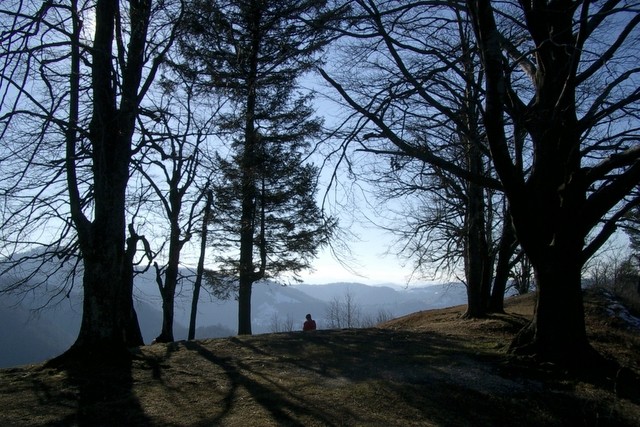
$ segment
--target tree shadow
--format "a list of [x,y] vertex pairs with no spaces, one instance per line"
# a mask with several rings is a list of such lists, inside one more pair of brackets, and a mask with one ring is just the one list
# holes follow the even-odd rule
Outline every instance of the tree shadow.
[[133,391],[132,363],[134,359],[134,354],[126,350],[112,353],[108,351],[87,353],[81,352],[69,352],[60,357],[48,362],[45,367],[59,373],[67,373],[66,390],[48,390],[58,404],[65,403],[74,407],[75,411],[57,421],[45,424],[51,426],[67,426],[71,425],[84,426],[149,426],[153,425],[152,421],[146,416],[138,398]]
[[[222,410],[219,415],[200,424],[203,425],[216,425],[223,421],[232,408],[239,388],[244,388],[258,404],[267,410],[279,425],[296,426],[303,426],[307,424],[296,418],[300,416],[311,418],[322,425],[331,426],[335,425],[327,411],[302,400],[285,388],[279,386],[268,380],[266,384],[251,378],[251,375],[260,377],[264,380],[266,379],[261,372],[255,370],[247,364],[229,357],[221,357],[215,354],[196,341],[190,341],[182,343],[186,349],[196,352],[205,359],[221,368],[225,373],[230,381],[231,386],[225,397]],[[260,351],[263,355],[268,353]]]
[[[357,330],[321,331],[310,334],[295,333],[273,334],[265,337],[231,338],[230,342],[242,356],[221,356],[208,349],[203,343],[193,341],[181,343],[185,349],[196,352],[207,361],[216,365],[228,377],[229,385],[223,400],[218,403],[223,407],[217,416],[198,425],[215,425],[223,422],[234,408],[241,389],[245,390],[256,403],[269,412],[273,420],[279,425],[300,426],[310,423],[330,426],[341,425],[345,419],[366,423],[362,416],[351,409],[347,402],[338,402],[331,406],[327,406],[306,396],[299,396],[293,391],[279,382],[272,367],[251,362],[258,360],[287,367],[288,375],[298,375],[309,378],[317,378],[322,382],[372,383],[376,387],[398,387],[396,392],[400,394],[402,388],[399,384],[409,384],[413,387],[440,390],[450,379],[448,373],[440,370],[440,365],[460,363],[460,357],[475,358],[472,351],[465,350],[463,343],[433,334],[413,333],[403,334],[382,330],[368,330],[365,334]],[[445,401],[447,392],[441,390],[439,404]],[[455,362],[450,357],[454,352],[459,359]],[[432,397],[424,395],[431,402]]]
[[[590,419],[592,412],[577,411],[588,402],[577,401],[568,395],[554,400],[559,404],[550,405],[544,397],[545,390],[558,382],[556,375],[541,376],[537,370],[529,371],[500,351],[486,351],[486,346],[475,345],[460,337],[432,332],[401,331],[376,328],[364,330],[336,330],[307,333],[297,332],[233,338],[222,340],[177,342],[115,355],[73,355],[49,362],[46,367],[52,376],[61,376],[58,385],[39,376],[40,384],[32,384],[42,405],[40,412],[57,410],[56,421],[42,425],[117,426],[186,425],[204,426],[237,423],[241,420],[260,421],[286,426],[323,425],[362,425],[388,418],[379,414],[401,412],[402,420],[410,420],[407,413],[438,425],[463,425],[471,420],[477,425],[489,425],[497,419],[491,408],[500,407],[506,423],[518,418],[518,413],[527,411],[526,402],[531,401],[544,410],[539,416],[522,425],[542,423],[547,415],[553,417],[563,413],[563,406],[571,406],[581,416]],[[165,409],[169,414],[149,415]],[[383,399],[372,404],[369,399]],[[462,406],[451,402],[466,402]]]

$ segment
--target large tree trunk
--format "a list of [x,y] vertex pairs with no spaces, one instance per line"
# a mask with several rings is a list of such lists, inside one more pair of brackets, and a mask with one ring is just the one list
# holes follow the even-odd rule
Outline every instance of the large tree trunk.
[[580,220],[586,194],[585,183],[581,176],[580,143],[575,106],[575,71],[577,53],[572,31],[572,5],[568,2],[551,6],[544,2],[525,9],[526,25],[538,48],[535,53],[537,67],[534,78],[536,93],[535,102],[518,112],[518,118],[529,134],[534,154],[531,174],[527,179],[513,161],[504,131],[505,104],[509,101],[507,91],[509,87],[505,74],[500,35],[495,22],[491,2],[486,0],[467,1],[472,15],[486,73],[486,104],[484,120],[495,168],[499,175],[509,202],[517,237],[533,266],[538,285],[538,301],[532,324],[514,341],[513,350],[535,354],[540,358],[571,363],[580,359],[589,347],[586,337],[581,292],[582,251],[586,230]]
[[78,236],[84,264],[83,287],[84,291],[83,316],[79,335],[74,345],[75,349],[113,348],[116,352],[118,348],[143,345],[142,338],[133,304],[133,268],[130,256],[127,254],[125,240],[125,195],[128,176],[128,157],[126,149],[122,149],[124,142],[112,129],[101,129],[102,142],[94,145],[97,158],[102,157],[101,161],[95,160],[94,172],[95,218],[92,223],[80,221]]
[[467,227],[467,233],[465,255],[465,274],[467,282],[467,309],[464,315],[465,318],[476,318],[486,316],[486,301],[484,281],[486,264],[485,260],[486,252],[486,243],[482,238],[479,228],[483,228],[483,224],[473,220]]
[[[465,274],[467,282],[467,309],[464,315],[465,318],[475,318],[485,316],[489,298],[490,288],[487,278],[491,276],[491,270],[485,224],[486,220],[485,213],[485,196],[483,187],[470,181],[467,185],[467,203],[465,223]],[[471,142],[468,149],[468,161],[469,169],[472,173],[480,175],[482,171],[482,156],[477,145]]]
[[537,355],[541,360],[550,360],[567,364],[575,364],[592,352],[587,339],[584,317],[581,283],[581,265],[558,251],[554,251],[550,256],[534,265],[535,276],[538,287],[537,302],[533,319],[529,326],[519,334],[512,344],[511,350],[516,353]]
[[127,280],[126,265],[118,265],[106,257],[89,260],[85,256],[84,261],[85,270],[83,284],[84,289],[83,314],[80,332],[73,348],[100,351],[107,349],[117,351],[123,347],[132,347],[142,345],[143,341],[132,299],[132,282]]
[[91,223],[81,221],[78,235],[84,266],[83,287],[84,291],[83,314],[80,332],[74,348],[106,347],[128,347],[142,345],[143,342],[133,304],[133,266],[125,248],[125,194],[128,177],[128,158],[126,150],[122,150],[123,141],[116,135],[106,135],[109,131],[103,130],[103,136],[108,140],[115,141],[115,144],[101,144],[102,150],[109,150],[109,155],[96,147],[97,157],[103,157],[94,168],[95,220]]
[[514,348],[535,354],[541,358],[571,364],[584,356],[589,347],[585,328],[581,286],[581,271],[583,263],[584,229],[580,220],[586,193],[577,158],[562,152],[577,136],[571,132],[569,124],[575,117],[568,108],[569,113],[562,122],[548,125],[538,142],[534,134],[534,141],[545,147],[540,149],[542,160],[532,175],[526,194],[527,200],[513,196],[517,210],[512,206],[514,224],[517,235],[533,267],[538,293],[538,300],[532,323],[514,343]]
[[[512,197],[519,209],[512,208],[515,229],[519,240],[533,267],[538,293],[538,300],[532,324],[514,343],[514,348],[534,354],[541,358],[570,364],[583,356],[589,347],[586,334],[581,288],[582,251],[584,244],[584,231],[579,220],[586,193],[578,168],[571,174],[570,161],[565,163],[566,169],[561,168],[556,159],[568,157],[542,150],[550,158],[540,164],[537,172],[532,176],[526,201],[517,197]],[[573,138],[561,127],[548,126],[544,135],[547,146],[560,146],[550,142]]]
[[144,52],[150,7],[149,2],[131,4],[130,17],[136,25],[129,38],[127,64],[122,70],[122,85],[116,94],[112,56],[115,33],[115,22],[120,12],[118,2],[110,0],[99,0],[96,4],[96,12],[92,70],[93,110],[89,136],[92,152],[94,220],[90,221],[82,212],[83,204],[79,197],[78,184],[75,172],[75,141],[69,139],[67,143],[67,160],[71,215],[77,230],[84,266],[83,286],[84,290],[83,315],[79,335],[71,350],[101,353],[107,350],[111,353],[142,344],[142,338],[133,304],[133,267],[125,247],[125,200],[131,156],[131,145],[139,99],[138,92],[144,60]]

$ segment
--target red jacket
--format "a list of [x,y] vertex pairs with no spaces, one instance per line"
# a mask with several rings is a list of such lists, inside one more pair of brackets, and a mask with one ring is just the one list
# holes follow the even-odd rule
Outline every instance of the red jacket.
[[304,322],[303,327],[303,331],[304,331],[316,330],[316,324],[315,320],[308,320]]

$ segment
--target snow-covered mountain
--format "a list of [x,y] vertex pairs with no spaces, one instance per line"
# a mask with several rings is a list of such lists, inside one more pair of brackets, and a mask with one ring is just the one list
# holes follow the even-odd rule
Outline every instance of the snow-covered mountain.
[[[372,286],[356,283],[335,283],[323,285],[307,285],[303,284],[284,286],[269,281],[254,284],[252,296],[252,328],[254,333],[264,333],[278,331],[300,330],[306,314],[311,313],[316,320],[320,329],[328,327],[327,311],[330,304],[343,300],[348,296],[359,309],[361,315],[375,318],[376,314],[383,311],[388,315],[395,317],[417,311],[463,304],[466,300],[465,287],[460,284],[403,287],[398,285]],[[21,301],[3,294],[0,299],[0,367],[39,362],[58,355],[70,346],[76,338],[81,318],[81,294],[72,293],[60,303],[34,314],[33,309],[41,306],[47,295],[33,295]],[[212,338],[233,335],[237,327],[237,300],[219,301],[203,291],[198,306],[196,338]],[[136,308],[144,340],[149,344],[159,333],[162,319],[160,298],[152,275],[148,274],[136,277]],[[177,296],[176,303],[174,333],[177,340],[186,339],[191,305],[191,283],[185,283]]]

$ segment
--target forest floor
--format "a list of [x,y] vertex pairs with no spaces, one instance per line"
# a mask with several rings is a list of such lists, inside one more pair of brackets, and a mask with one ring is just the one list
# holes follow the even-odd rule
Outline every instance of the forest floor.
[[[506,313],[479,320],[461,319],[465,306],[419,312],[370,329],[322,330],[310,333],[295,332],[153,345],[133,350],[126,363],[107,363],[98,358],[91,363],[41,364],[0,370],[0,426],[445,426],[640,426],[640,393],[635,382],[621,395],[622,381],[602,375],[576,376],[551,365],[537,365],[526,359],[507,355],[508,343],[533,314],[533,295],[508,299]],[[590,342],[602,354],[620,363],[633,378],[640,374],[640,328],[636,318],[603,292],[590,291],[584,299]]]

